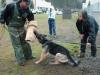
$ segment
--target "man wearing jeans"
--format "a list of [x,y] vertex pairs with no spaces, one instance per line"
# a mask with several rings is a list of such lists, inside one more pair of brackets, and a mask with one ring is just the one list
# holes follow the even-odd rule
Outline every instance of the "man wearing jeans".
[[53,36],[56,36],[56,31],[55,20],[55,16],[56,14],[54,9],[52,8],[50,8],[50,11],[48,13],[48,18],[49,30],[49,34]]

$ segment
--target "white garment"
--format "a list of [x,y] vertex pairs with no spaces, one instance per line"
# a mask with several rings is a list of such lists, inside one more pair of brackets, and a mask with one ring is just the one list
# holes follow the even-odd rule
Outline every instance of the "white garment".
[[50,12],[49,10],[48,14],[48,18],[56,19],[54,18],[56,18],[56,14],[55,10],[53,10]]

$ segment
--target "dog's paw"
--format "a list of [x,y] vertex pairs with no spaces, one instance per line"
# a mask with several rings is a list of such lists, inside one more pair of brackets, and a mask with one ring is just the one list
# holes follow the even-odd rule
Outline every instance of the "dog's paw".
[[37,61],[36,60],[35,64],[39,64],[41,62]]

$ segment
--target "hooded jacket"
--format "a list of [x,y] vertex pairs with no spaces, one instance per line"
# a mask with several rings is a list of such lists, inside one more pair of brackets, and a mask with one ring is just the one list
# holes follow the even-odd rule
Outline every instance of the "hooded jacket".
[[80,34],[84,34],[84,36],[88,36],[88,42],[90,43],[95,40],[97,34],[99,29],[99,26],[95,19],[91,16],[87,15],[89,16],[83,21],[82,21],[78,19],[76,23],[76,26]]

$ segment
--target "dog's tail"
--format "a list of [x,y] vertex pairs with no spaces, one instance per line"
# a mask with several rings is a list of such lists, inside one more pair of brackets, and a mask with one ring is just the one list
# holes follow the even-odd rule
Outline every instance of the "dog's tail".
[[79,62],[79,61],[74,60],[71,56],[69,51],[68,50],[67,54],[66,54],[70,62],[69,64],[73,66],[78,66]]

